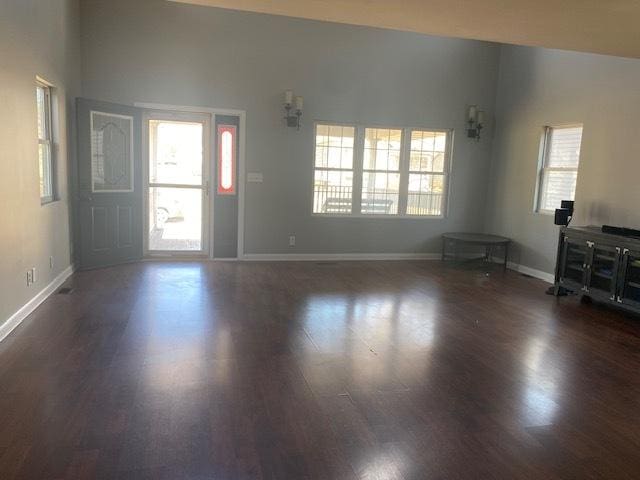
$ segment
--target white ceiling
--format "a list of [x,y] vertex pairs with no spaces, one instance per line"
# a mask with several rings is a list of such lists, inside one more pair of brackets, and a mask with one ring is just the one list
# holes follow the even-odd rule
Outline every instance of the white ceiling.
[[483,40],[514,44],[564,49],[640,58],[640,0],[169,0],[180,2],[294,17],[386,28],[430,34]]

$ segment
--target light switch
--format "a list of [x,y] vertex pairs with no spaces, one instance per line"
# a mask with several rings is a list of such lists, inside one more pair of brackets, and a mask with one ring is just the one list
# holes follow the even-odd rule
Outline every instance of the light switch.
[[251,173],[251,172],[247,174],[247,182],[252,183],[262,183],[263,181],[263,174],[261,173],[255,172]]

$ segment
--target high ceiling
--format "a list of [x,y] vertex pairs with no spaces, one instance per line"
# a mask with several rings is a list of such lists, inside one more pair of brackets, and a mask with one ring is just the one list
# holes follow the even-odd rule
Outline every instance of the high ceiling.
[[294,17],[386,28],[429,34],[492,41],[504,43],[564,49],[640,58],[640,0],[170,0],[173,1]]

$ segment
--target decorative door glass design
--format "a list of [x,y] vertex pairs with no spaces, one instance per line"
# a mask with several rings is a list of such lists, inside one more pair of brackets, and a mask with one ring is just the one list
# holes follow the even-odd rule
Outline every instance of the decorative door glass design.
[[129,116],[124,116],[100,112],[91,111],[91,158],[92,192],[128,192],[133,191],[133,118]]
[[236,127],[232,125],[218,125],[218,184],[217,193],[220,195],[232,195],[236,193],[235,188],[236,166]]

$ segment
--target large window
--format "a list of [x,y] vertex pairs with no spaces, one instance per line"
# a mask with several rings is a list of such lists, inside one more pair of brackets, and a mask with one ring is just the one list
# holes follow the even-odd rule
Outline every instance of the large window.
[[43,82],[37,81],[36,86],[37,120],[38,140],[38,153],[41,203],[45,203],[52,202],[55,198],[55,177],[53,155],[52,112],[52,102],[51,87]]
[[328,215],[401,216],[441,216],[445,215],[451,133],[445,130],[437,131],[417,129],[379,128],[317,124],[315,137],[314,184],[313,213]]
[[540,168],[538,186],[537,210],[543,212],[551,212],[560,207],[561,200],[574,200],[579,165],[582,134],[582,126],[546,127],[542,140]]

